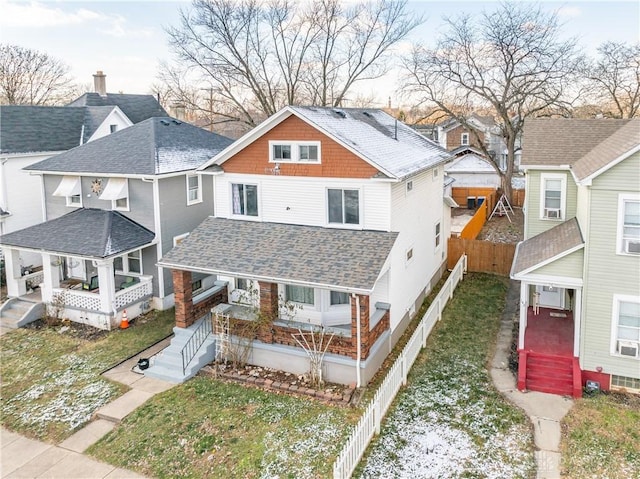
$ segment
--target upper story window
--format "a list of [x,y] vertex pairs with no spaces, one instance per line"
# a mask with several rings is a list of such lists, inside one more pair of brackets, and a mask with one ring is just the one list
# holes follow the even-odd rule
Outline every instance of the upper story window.
[[359,216],[359,190],[343,189],[328,189],[328,223],[349,224],[357,225],[360,223]]
[[461,134],[461,145],[469,145],[469,133],[466,132]]
[[110,178],[108,181],[106,186],[99,198],[102,200],[110,200],[112,203],[112,210],[120,210],[129,211],[129,203],[128,180],[127,178]]
[[540,195],[541,199],[541,218],[545,219],[558,220],[564,219],[566,215],[565,211],[566,197],[566,174],[551,174],[543,173],[541,176],[541,191]]
[[110,127],[110,133],[115,133],[118,129],[118,125],[116,124],[111,124]]
[[142,269],[141,250],[135,250],[125,255],[114,258],[114,267],[115,271],[119,272],[128,273],[142,273]]
[[196,174],[186,175],[187,189],[187,205],[190,205],[202,202],[202,197],[201,176]]
[[640,255],[640,195],[634,194],[621,194],[619,197],[618,214],[617,253],[636,255]]
[[614,295],[613,316],[612,326],[613,330],[612,339],[612,353],[618,355],[637,359],[640,358],[640,298],[618,295]]
[[345,305],[350,305],[350,298],[348,293],[335,291],[330,291],[330,306]]
[[269,161],[280,163],[321,163],[320,141],[269,141],[270,155]]
[[61,196],[66,198],[66,206],[78,207],[82,207],[82,199],[81,180],[79,176],[63,176],[62,180],[52,195],[57,196]]
[[440,245],[441,241],[441,223],[439,222],[435,224],[434,233],[435,245],[435,249],[438,249]]
[[258,189],[257,185],[245,184],[234,184],[232,186],[232,213],[235,215],[249,216],[258,217]]

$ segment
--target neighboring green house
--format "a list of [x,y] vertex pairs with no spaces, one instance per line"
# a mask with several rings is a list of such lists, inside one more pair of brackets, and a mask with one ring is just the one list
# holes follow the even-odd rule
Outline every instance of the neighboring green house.
[[521,281],[518,388],[561,394],[581,395],[583,386],[593,387],[596,381],[602,390],[621,389],[640,391],[640,119],[624,120],[602,119],[537,119],[526,122],[522,166],[526,174],[525,240],[518,245],[511,272],[512,279]]

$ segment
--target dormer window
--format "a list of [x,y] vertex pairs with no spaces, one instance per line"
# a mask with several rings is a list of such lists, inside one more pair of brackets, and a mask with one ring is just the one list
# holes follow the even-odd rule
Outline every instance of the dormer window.
[[81,181],[79,176],[63,176],[62,180],[53,194],[53,196],[60,196],[66,198],[66,206],[75,207],[82,207],[82,200]]
[[321,150],[319,141],[269,141],[270,154],[269,161],[273,163],[321,163]]

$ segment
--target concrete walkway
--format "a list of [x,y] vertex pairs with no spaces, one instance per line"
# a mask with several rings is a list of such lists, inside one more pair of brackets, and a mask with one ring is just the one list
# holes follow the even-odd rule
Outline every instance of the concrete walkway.
[[140,358],[148,358],[165,348],[171,342],[169,338],[135,356],[103,374],[107,378],[128,385],[132,389],[122,396],[100,408],[94,415],[96,419],[56,446],[29,439],[2,428],[0,438],[0,477],[7,479],[27,478],[92,479],[101,479],[144,478],[144,476],[91,459],[81,454],[109,432],[124,418],[156,394],[167,390],[176,385],[161,380],[144,377],[142,373],[132,371]]
[[536,449],[537,479],[556,479],[561,478],[561,456],[559,450],[561,435],[560,421],[566,415],[573,405],[573,399],[561,396],[536,392],[530,392],[524,393],[517,390],[516,379],[509,369],[509,356],[512,339],[512,331],[513,321],[519,311],[518,305],[520,290],[520,283],[512,280],[507,297],[507,302],[502,318],[495,355],[491,365],[490,372],[495,386],[509,401],[523,409],[530,419],[534,427],[534,440]]

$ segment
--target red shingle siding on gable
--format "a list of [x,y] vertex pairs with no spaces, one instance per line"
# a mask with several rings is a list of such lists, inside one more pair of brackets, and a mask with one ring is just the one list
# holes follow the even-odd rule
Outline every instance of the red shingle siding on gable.
[[326,177],[339,178],[369,178],[375,175],[378,170],[330,138],[297,117],[292,115],[223,163],[223,170],[228,173],[261,174],[272,174],[269,170],[275,167],[275,163],[269,163],[269,140],[294,141],[321,141],[321,164],[294,164],[280,163],[280,175],[292,176]]

